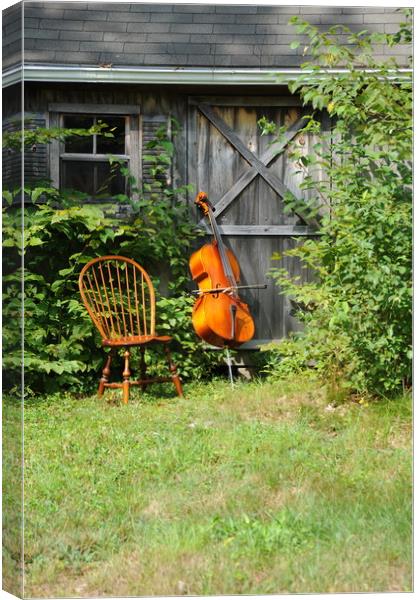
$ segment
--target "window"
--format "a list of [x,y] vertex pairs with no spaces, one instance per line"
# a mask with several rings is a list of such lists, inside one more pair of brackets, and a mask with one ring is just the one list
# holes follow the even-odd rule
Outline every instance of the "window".
[[80,128],[87,129],[96,124],[105,123],[113,133],[113,138],[97,135],[86,137],[75,136],[67,139],[64,144],[64,151],[60,155],[60,187],[74,189],[86,193],[93,199],[105,199],[117,194],[126,193],[126,180],[121,174],[116,165],[111,165],[107,155],[111,154],[126,161],[129,166],[129,158],[127,151],[128,117],[99,115],[94,116],[72,115],[63,115],[63,128]]
[[50,159],[51,167],[51,176],[55,185],[61,189],[74,189],[87,194],[90,201],[108,202],[115,195],[129,193],[127,178],[122,175],[117,165],[110,165],[109,154],[122,160],[134,176],[139,179],[139,164],[138,107],[115,107],[111,106],[93,107],[82,105],[75,106],[61,105],[53,105],[54,109],[61,109],[60,112],[51,112],[51,124],[64,128],[78,128],[87,129],[97,124],[105,123],[112,132],[114,137],[105,137],[98,134],[91,136],[73,136],[62,142],[56,142],[51,151]]

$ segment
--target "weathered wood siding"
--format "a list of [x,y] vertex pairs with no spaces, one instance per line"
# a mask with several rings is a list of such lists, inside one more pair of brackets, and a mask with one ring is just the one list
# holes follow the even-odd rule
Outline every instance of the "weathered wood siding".
[[31,83],[25,83],[25,114],[30,115],[42,116],[48,120],[50,113],[49,106],[62,103],[78,105],[83,104],[97,106],[99,112],[101,106],[105,108],[114,105],[131,107],[132,106],[138,107],[140,116],[140,125],[142,138],[146,142],[152,128],[173,116],[180,124],[182,128],[174,140],[176,148],[176,156],[173,171],[173,182],[175,186],[185,182],[187,177],[186,152],[186,131],[187,95],[158,89],[154,89],[150,86],[145,87],[134,85],[121,85],[115,86],[109,85],[57,84],[42,86]]
[[[49,122],[51,107],[61,103],[88,104],[101,108],[116,105],[138,108],[140,116],[140,136],[145,144],[153,128],[170,117],[176,118],[182,129],[175,139],[175,158],[171,175],[175,186],[188,183],[195,187],[188,200],[193,217],[206,226],[193,203],[195,193],[200,190],[206,191],[216,208],[216,215],[227,244],[237,256],[241,266],[243,284],[268,283],[268,289],[243,291],[242,297],[250,306],[256,322],[255,343],[282,338],[300,325],[292,315],[290,300],[281,294],[267,274],[274,263],[271,256],[276,252],[281,253],[295,245],[300,237],[313,234],[313,229],[297,215],[285,213],[283,195],[287,189],[303,197],[297,188],[302,176],[289,155],[289,142],[296,142],[305,152],[309,152],[314,140],[297,134],[303,111],[297,99],[289,95],[274,94],[233,96],[225,90],[215,96],[205,95],[202,89],[174,90],[167,88],[145,88],[140,86],[82,85],[56,84],[43,87],[28,83],[25,87],[25,114]],[[258,121],[263,115],[288,128],[287,143],[273,145],[273,136],[261,136]],[[287,258],[281,263],[304,281],[309,275],[302,270],[296,259]],[[143,176],[147,178],[146,165],[140,156],[137,161],[142,165]]]

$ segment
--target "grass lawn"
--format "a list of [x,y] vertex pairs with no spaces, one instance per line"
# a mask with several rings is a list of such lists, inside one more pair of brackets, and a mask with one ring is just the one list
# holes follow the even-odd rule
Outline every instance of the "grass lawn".
[[355,403],[336,407],[329,406],[319,385],[303,380],[297,383],[238,383],[233,392],[226,381],[185,386],[186,398],[174,398],[171,386],[145,395],[135,395],[127,407],[105,402],[117,393],[109,392],[105,399],[58,397],[31,400],[25,408],[25,596],[103,596],[236,594],[411,591],[411,397],[361,406]]

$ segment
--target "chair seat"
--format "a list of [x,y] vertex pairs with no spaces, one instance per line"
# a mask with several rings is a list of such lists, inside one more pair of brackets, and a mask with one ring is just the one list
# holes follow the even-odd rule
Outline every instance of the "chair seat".
[[120,337],[113,339],[102,339],[102,346],[115,347],[123,347],[128,346],[143,345],[155,343],[167,343],[171,341],[171,336],[143,335],[145,336],[136,336]]

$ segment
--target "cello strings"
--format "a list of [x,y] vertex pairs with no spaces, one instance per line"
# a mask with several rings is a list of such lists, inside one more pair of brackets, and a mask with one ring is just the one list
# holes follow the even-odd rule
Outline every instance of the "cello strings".
[[217,242],[218,251],[222,262],[225,274],[230,283],[230,286],[236,291],[237,283],[234,276],[230,262],[226,254],[225,246],[218,228],[214,214],[209,210],[208,215],[210,221],[214,236]]

